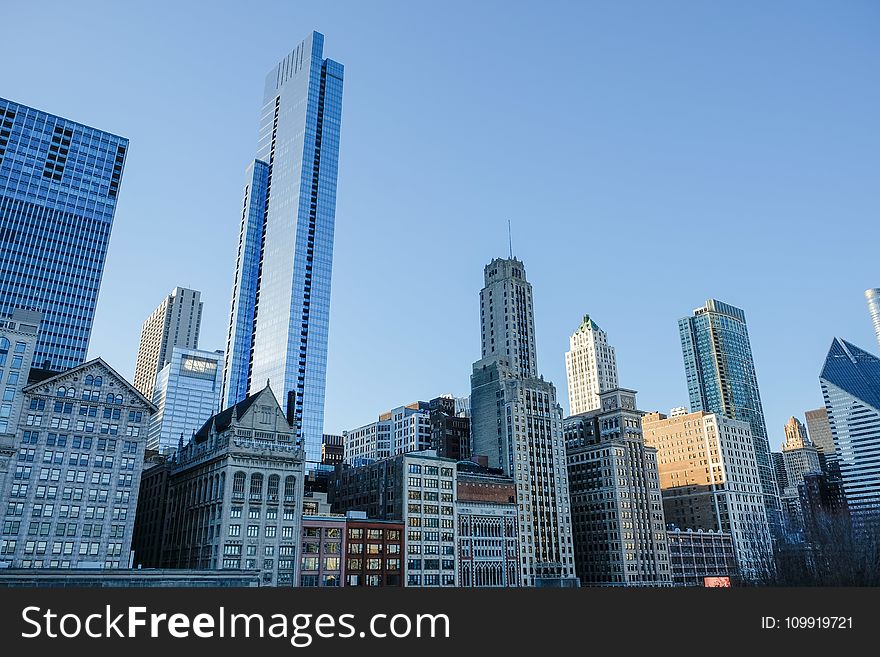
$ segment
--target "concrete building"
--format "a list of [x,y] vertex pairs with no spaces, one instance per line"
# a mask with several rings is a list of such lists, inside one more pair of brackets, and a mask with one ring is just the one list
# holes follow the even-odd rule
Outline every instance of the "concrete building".
[[345,463],[358,465],[409,452],[431,449],[432,441],[430,414],[430,403],[421,401],[417,401],[410,404],[397,407],[380,415],[378,421],[371,423],[350,431],[343,431]]
[[738,573],[732,537],[728,533],[722,532],[686,529],[682,529],[674,527],[667,531],[673,586],[705,586],[707,579],[726,578],[730,584],[738,580]]
[[205,421],[219,411],[223,355],[222,351],[207,351],[174,347],[170,352],[170,359],[157,375],[151,399],[158,410],[151,420],[146,448],[163,453],[176,450],[182,436],[184,443],[188,442]]
[[37,344],[41,314],[33,311],[17,309],[7,316],[0,317],[0,389],[2,396],[0,403],[0,496],[6,489],[7,482],[17,449],[16,435],[22,405],[23,389],[27,384],[28,376]]
[[171,360],[173,347],[197,350],[202,312],[202,304],[199,291],[176,287],[159,305],[143,323],[134,376],[135,387],[148,399],[152,399],[157,375]]
[[22,409],[16,433],[15,469],[0,496],[0,507],[5,509],[0,547],[0,564],[13,568],[128,568],[131,562],[131,544],[147,427],[155,407],[99,357],[61,373],[32,368],[22,392]]
[[872,288],[865,291],[865,296],[874,332],[878,343],[878,347],[880,347],[880,288]]
[[744,311],[732,305],[710,298],[705,305],[693,311],[693,316],[679,319],[679,330],[690,401],[690,411],[696,412],[702,411],[749,423],[764,500],[766,516],[774,536],[780,536],[782,528],[779,495],[770,458],[770,449],[749,335]]
[[349,513],[346,520],[345,569],[345,586],[390,587],[399,587],[404,585],[404,537],[405,527],[403,523],[356,517],[354,513]]
[[821,472],[822,470],[817,449],[807,435],[806,427],[792,416],[786,425],[785,429],[786,439],[782,451],[786,474],[786,488],[798,488],[805,474]]
[[835,338],[830,348],[820,376],[821,386],[835,445],[835,458],[853,522],[860,526],[865,525],[880,526],[880,460],[876,457],[880,449],[880,359],[873,355],[839,338]]
[[570,337],[570,350],[565,353],[570,414],[575,415],[599,408],[599,395],[604,392],[618,388],[618,375],[614,348],[608,344],[607,335],[589,315],[585,315],[579,327]]
[[574,535],[575,561],[582,586],[670,586],[671,578],[666,529],[657,465],[657,449],[646,445],[642,435],[641,414],[637,409],[634,390],[616,389],[600,394],[600,409],[566,418],[564,424]]
[[442,396],[429,401],[429,417],[431,436],[431,444],[430,448],[436,450],[439,456],[452,459],[457,461],[469,458],[471,454],[470,435],[470,417],[458,413],[456,399],[450,396]]
[[490,467],[499,468],[515,482],[518,508],[519,550],[521,564],[520,581],[523,586],[578,586],[575,571],[568,481],[562,425],[562,410],[557,401],[555,386],[538,375],[534,325],[532,289],[526,278],[523,263],[515,258],[493,260],[484,269],[484,287],[480,292],[482,358],[474,363],[471,379],[471,427],[473,456],[486,456]]
[[641,419],[645,443],[657,449],[657,460],[666,522],[682,528],[721,532],[731,535],[741,576],[746,579],[756,579],[764,575],[772,557],[771,537],[749,423],[701,411],[693,413],[668,417],[660,413],[648,413]]
[[364,511],[370,519],[389,520],[402,523],[406,528],[405,585],[419,587],[458,586],[456,558],[457,533],[456,524],[456,501],[457,481],[455,461],[439,457],[433,449],[419,452],[410,452],[356,467],[345,464],[337,467],[330,497],[334,512]]
[[323,434],[322,439],[322,452],[321,461],[322,465],[334,467],[344,461],[345,438],[341,435]]
[[162,566],[173,568],[260,570],[262,585],[295,586],[299,581],[299,556],[303,501],[304,455],[293,428],[289,424],[271,389],[267,387],[210,418],[187,445],[176,454],[168,485]]
[[512,478],[505,476],[501,470],[484,467],[470,461],[460,461],[457,465],[458,561],[459,581],[460,587],[520,587],[519,534],[517,524],[516,486]]

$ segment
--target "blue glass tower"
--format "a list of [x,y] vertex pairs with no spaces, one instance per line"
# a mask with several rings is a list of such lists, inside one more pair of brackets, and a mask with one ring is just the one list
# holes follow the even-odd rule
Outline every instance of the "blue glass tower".
[[834,338],[819,378],[835,446],[834,457],[837,463],[844,490],[853,518],[860,523],[880,525],[880,423],[880,359],[869,353],[839,338]]
[[749,423],[751,432],[768,521],[776,536],[781,534],[781,510],[774,473],[771,461],[769,444],[744,311],[729,304],[710,298],[704,306],[695,310],[693,316],[679,319],[679,327],[691,408],[692,412],[702,411],[719,414]]
[[16,308],[39,310],[43,316],[33,360],[35,366],[42,367],[47,359],[52,370],[63,371],[85,362],[128,143],[127,139],[0,98],[0,315],[11,313]]
[[322,436],[339,143],[343,80],[343,65],[323,57],[323,35],[313,32],[271,71],[266,79],[256,160],[248,167],[242,204],[241,223],[224,371],[223,406],[227,408],[269,384],[295,424],[309,461],[320,462]]

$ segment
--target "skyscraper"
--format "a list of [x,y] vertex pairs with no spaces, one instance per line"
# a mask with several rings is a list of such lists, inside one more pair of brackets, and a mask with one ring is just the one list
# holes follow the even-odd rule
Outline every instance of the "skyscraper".
[[679,328],[691,408],[692,412],[703,411],[749,422],[768,521],[773,532],[778,535],[781,530],[780,505],[770,454],[769,444],[744,311],[733,306],[710,298],[704,306],[694,310],[693,316],[679,319]]
[[865,291],[865,295],[873,327],[878,344],[880,346],[880,288],[872,288]]
[[806,428],[796,417],[791,417],[785,426],[786,439],[782,451],[782,456],[785,473],[785,486],[781,483],[778,476],[777,479],[784,522],[790,540],[800,540],[804,530],[804,518],[799,491],[799,486],[803,483],[805,474],[822,472],[818,451],[808,437]]
[[47,363],[53,371],[63,371],[83,363],[86,357],[128,143],[127,139],[0,98],[0,315],[9,315],[16,307],[39,311],[43,316],[33,361],[38,367]]
[[173,348],[197,349],[203,305],[200,299],[200,292],[180,287],[176,287],[151,314],[143,324],[134,377],[134,385],[146,398],[152,400],[157,373],[170,362]]
[[614,348],[608,344],[607,334],[586,314],[579,327],[570,337],[570,350],[565,352],[570,414],[575,415],[600,408],[599,394],[618,387],[618,375]]
[[822,455],[828,458],[834,458],[834,444],[833,437],[829,423],[827,409],[823,407],[822,408],[805,411],[805,418],[809,436],[812,442]]
[[523,586],[576,586],[568,479],[563,437],[562,414],[553,384],[538,377],[537,370],[531,285],[527,282],[522,262],[514,258],[493,260],[484,270],[485,286],[480,294],[481,312],[482,358],[474,363],[471,381],[471,426],[474,457],[486,456],[490,467],[501,469],[515,481],[519,510],[518,525],[520,542],[521,582]]
[[294,423],[309,462],[320,463],[321,453],[338,160],[344,66],[322,56],[324,36],[314,31],[274,68],[266,77],[256,160],[248,167],[242,203],[241,224],[224,371],[223,406],[230,406],[269,383]]
[[848,504],[854,520],[876,523],[880,520],[880,460],[876,457],[880,449],[880,359],[869,353],[839,338],[834,338],[820,375],[820,382],[836,449],[835,454]]
[[146,448],[164,453],[178,447],[181,437],[185,445],[208,419],[219,411],[220,394],[223,353],[174,347],[171,352],[169,361],[157,376],[152,398],[157,411],[151,418]]

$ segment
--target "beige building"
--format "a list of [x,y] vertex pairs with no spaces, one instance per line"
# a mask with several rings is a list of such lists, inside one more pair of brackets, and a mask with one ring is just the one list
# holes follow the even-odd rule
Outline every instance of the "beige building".
[[805,418],[810,439],[819,452],[827,458],[834,458],[835,450],[833,435],[828,418],[828,413],[826,408],[823,407],[818,409],[805,411]]
[[570,414],[575,415],[600,408],[599,394],[618,387],[618,375],[614,348],[608,344],[607,336],[589,316],[585,315],[579,327],[570,337],[570,350],[565,353]]
[[656,448],[664,511],[667,522],[683,529],[722,531],[731,535],[741,573],[745,579],[754,579],[763,575],[772,555],[772,546],[749,423],[699,411],[695,413],[679,414],[668,417],[660,413],[648,413],[642,419],[645,443]]
[[199,291],[176,287],[153,312],[143,324],[134,377],[134,385],[147,399],[152,400],[157,373],[171,361],[172,350],[175,346],[191,349],[197,349],[202,312],[202,305]]

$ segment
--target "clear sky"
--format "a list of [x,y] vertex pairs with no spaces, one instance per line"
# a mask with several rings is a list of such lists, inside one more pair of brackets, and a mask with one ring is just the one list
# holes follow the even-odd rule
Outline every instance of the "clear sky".
[[245,168],[254,154],[265,74],[312,29],[325,33],[325,55],[346,65],[325,423],[327,433],[357,427],[396,405],[445,393],[468,394],[471,363],[479,357],[479,296],[485,263],[507,253],[507,220],[512,221],[514,250],[534,287],[539,370],[556,384],[567,411],[564,353],[583,313],[592,314],[617,350],[621,385],[638,390],[642,410],[664,410],[688,403],[676,322],[712,295],[746,310],[772,448],[779,449],[787,417],[822,404],[817,376],[835,334],[876,353],[862,291],[880,284],[880,78],[880,4],[873,2],[428,2],[43,2],[4,6],[0,95],[125,136],[131,140],[90,349],[131,378],[142,321],[176,284],[201,289],[204,307],[201,348],[224,348]]

